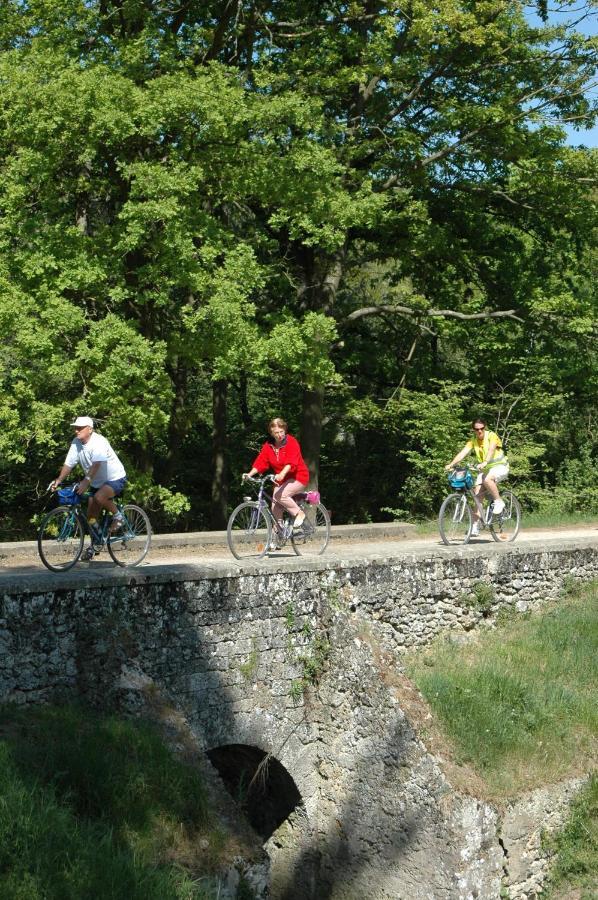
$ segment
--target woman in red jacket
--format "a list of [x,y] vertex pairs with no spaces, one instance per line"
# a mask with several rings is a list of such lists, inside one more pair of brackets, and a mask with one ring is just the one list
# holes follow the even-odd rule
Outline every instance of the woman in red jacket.
[[305,516],[293,499],[294,495],[306,490],[309,479],[309,472],[303,459],[298,441],[291,435],[287,433],[287,424],[282,418],[273,418],[268,425],[269,437],[262,447],[249,472],[243,475],[243,479],[253,476],[258,473],[263,474],[270,469],[274,471],[277,484],[273,492],[272,514],[280,527],[285,508],[294,519],[293,529],[298,529],[302,526]]

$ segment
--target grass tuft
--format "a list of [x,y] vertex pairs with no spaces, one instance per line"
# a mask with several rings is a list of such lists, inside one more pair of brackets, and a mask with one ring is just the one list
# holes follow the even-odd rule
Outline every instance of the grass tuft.
[[412,654],[407,661],[408,671],[454,744],[456,761],[472,766],[487,782],[490,797],[501,798],[584,771],[590,771],[596,759],[596,736],[598,732],[598,710],[595,700],[598,689],[598,586],[595,582],[540,613],[502,622],[496,629],[463,646],[441,640],[428,650],[425,662],[420,655]]
[[[88,711],[69,707],[18,708],[6,706],[0,708],[0,896],[9,900],[77,900],[89,897],[100,900],[207,900],[215,894],[196,875],[203,869],[202,851],[213,838],[202,784],[196,770],[176,760],[149,726],[112,717],[99,717]],[[187,868],[180,863],[184,856]]]
[[556,854],[551,869],[550,880],[545,893],[547,900],[555,900],[566,896],[571,897],[576,896],[581,900],[593,900],[596,896],[596,886],[598,882],[598,776],[594,775],[574,802],[568,823],[557,835],[548,841],[548,848]]

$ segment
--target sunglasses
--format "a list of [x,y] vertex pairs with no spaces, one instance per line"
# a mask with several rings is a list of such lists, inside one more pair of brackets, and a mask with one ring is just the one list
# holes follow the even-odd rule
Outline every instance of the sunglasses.
[[476,431],[483,431],[485,430],[485,426],[481,426],[483,427],[474,427],[473,430]]

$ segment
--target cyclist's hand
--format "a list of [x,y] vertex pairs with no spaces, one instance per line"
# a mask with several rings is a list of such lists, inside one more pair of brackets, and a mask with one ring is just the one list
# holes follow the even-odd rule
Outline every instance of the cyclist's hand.
[[454,468],[452,462],[451,464],[447,464],[444,468],[447,472]]
[[281,472],[273,476],[273,481],[279,484],[283,481],[285,476],[283,476]]
[[87,477],[80,481],[76,488],[76,493],[81,496],[85,493],[90,483],[90,481]]
[[241,479],[242,483],[250,479],[249,473],[243,473],[241,477]]
[[485,468],[485,464],[483,463],[479,463],[476,468],[477,468],[478,471],[483,471]]
[[57,490],[59,484],[57,479],[54,480],[49,483],[47,490],[48,491],[53,492]]

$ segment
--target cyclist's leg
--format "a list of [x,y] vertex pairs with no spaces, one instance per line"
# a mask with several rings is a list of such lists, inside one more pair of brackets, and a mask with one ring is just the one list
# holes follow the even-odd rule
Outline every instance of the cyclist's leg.
[[113,499],[123,493],[126,482],[126,477],[115,481],[110,481],[106,482],[98,488],[90,499],[88,507],[88,518],[98,518],[102,507],[114,516],[117,512],[117,506]]
[[499,506],[497,510],[497,501],[501,504],[500,494],[498,488],[498,483],[506,479],[509,473],[509,465],[507,463],[497,465],[488,471],[485,477],[484,482],[486,488],[490,494],[495,504],[495,510],[497,513],[502,512],[503,506]]
[[[485,480],[483,474],[479,473],[476,479],[473,491],[478,501],[481,503],[486,489]],[[474,504],[473,515],[473,524],[479,526],[481,520],[481,516],[477,504]]]
[[88,518],[93,518],[98,519],[102,508],[104,508],[114,515],[117,509],[113,499],[115,496],[115,491],[107,482],[99,488],[89,500],[88,509]]
[[296,524],[301,524],[304,515],[294,500],[293,495],[306,491],[306,484],[294,479],[285,482],[273,491],[273,504],[272,511],[275,519],[280,525],[285,509],[292,518],[300,517],[300,521]]

